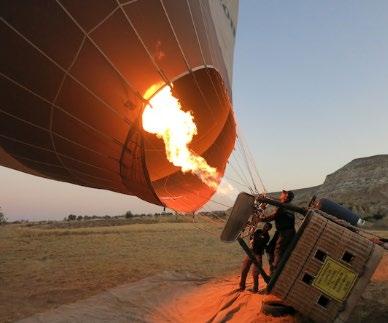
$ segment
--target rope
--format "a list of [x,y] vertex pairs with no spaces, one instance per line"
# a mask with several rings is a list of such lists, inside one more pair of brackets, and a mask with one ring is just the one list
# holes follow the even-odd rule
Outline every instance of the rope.
[[242,149],[243,155],[243,157],[245,161],[250,177],[251,180],[256,193],[260,193],[259,192],[256,186],[255,181],[252,174],[250,166],[246,152],[242,144],[240,138],[239,140],[239,136],[237,142],[239,146],[240,144],[240,149]]
[[241,140],[243,144],[246,148],[250,160],[254,170],[255,174],[259,180],[260,183],[263,189],[264,193],[267,193],[267,191],[264,184],[262,179],[257,168],[255,160],[250,149],[249,150],[249,145],[247,145],[244,135],[243,135],[240,130],[239,133]]

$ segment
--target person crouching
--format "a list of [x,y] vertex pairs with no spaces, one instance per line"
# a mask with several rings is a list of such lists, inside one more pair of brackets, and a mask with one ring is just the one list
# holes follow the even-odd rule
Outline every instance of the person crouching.
[[[258,229],[251,235],[250,239],[251,249],[255,257],[258,264],[262,265],[262,256],[270,238],[269,234],[268,232],[272,229],[272,224],[268,222],[269,223],[265,223],[262,229]],[[240,289],[244,290],[246,286],[246,281],[248,273],[252,264],[252,260],[247,256],[243,259],[241,275],[240,284]],[[254,292],[254,293],[258,292],[259,288],[259,269],[254,264],[252,272],[253,282],[253,287],[250,291]]]

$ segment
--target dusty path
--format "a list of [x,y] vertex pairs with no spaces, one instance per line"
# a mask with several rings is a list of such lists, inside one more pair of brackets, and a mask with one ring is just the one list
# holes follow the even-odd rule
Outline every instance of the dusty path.
[[[288,317],[277,319],[260,314],[260,308],[264,296],[251,293],[247,291],[241,292],[236,290],[239,277],[235,275],[219,279],[207,279],[185,272],[164,272],[133,283],[125,284],[81,301],[67,305],[63,305],[54,310],[35,315],[20,321],[25,323],[48,322],[178,322],[296,322],[296,318]],[[385,255],[372,280],[348,322],[363,322],[370,320],[377,322],[388,322],[388,255]]]
[[[251,322],[275,321],[269,317],[260,316],[260,307],[263,296],[247,292],[238,292],[236,288],[238,281],[238,277],[234,276],[219,280],[208,280],[188,273],[176,272],[166,272],[132,283],[123,285],[84,300],[74,303],[60,306],[59,308],[29,317],[20,321],[24,323],[43,322],[155,322]],[[280,322],[293,322],[293,318],[283,318]]]

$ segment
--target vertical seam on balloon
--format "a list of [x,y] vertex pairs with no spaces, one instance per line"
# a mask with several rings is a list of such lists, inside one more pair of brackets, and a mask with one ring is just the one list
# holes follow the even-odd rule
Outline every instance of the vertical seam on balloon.
[[[76,179],[80,180],[80,182],[85,184],[86,182],[78,177],[68,168],[66,166],[63,160],[58,154],[53,133],[54,114],[55,112],[54,106],[56,103],[60,94],[65,81],[67,77],[67,73],[64,73],[56,94],[51,104],[50,105],[50,112],[49,131],[52,147],[57,158],[60,163],[64,169],[68,172],[70,176],[72,176]],[[72,68],[76,61],[82,49],[85,42],[86,37],[83,37],[83,38],[80,45],[71,62],[67,70],[68,71]]]
[[128,16],[125,10],[124,9],[124,5],[120,4],[118,0],[116,0],[116,1],[128,23],[143,47],[147,54],[151,62],[154,66],[156,69],[158,73],[165,82],[165,83],[170,84],[171,82],[169,79],[155,61],[152,55],[148,49],[134,25],[132,21]]
[[173,25],[163,2],[163,0],[159,0],[162,6],[165,15],[168,21],[169,25],[182,56],[185,62],[186,66],[190,73],[196,85],[208,109],[212,116],[213,118],[214,116],[213,112],[211,109],[205,98],[196,78],[193,72],[193,70],[189,64],[186,56],[180,43],[176,33]]
[[[220,68],[223,69],[226,74],[228,81],[230,81],[229,78],[228,74],[226,70],[225,62],[223,60],[222,51],[220,47],[219,43],[217,42],[218,47],[215,48],[214,56],[212,57],[214,66],[217,61],[220,65],[221,64]],[[208,35],[209,35],[209,31],[207,27],[207,22],[206,24],[205,20],[207,21],[204,17],[204,11],[201,0],[199,0],[201,15],[204,27],[205,27],[205,31],[208,42],[210,53],[212,52],[211,49],[212,48],[210,39]],[[216,37],[217,41],[218,41],[218,37],[216,34]],[[221,57],[221,63],[219,60]]]
[[[145,152],[144,143],[144,139],[141,133],[138,132],[140,139],[138,142],[131,140],[131,136],[136,133],[139,127],[135,125],[139,124],[140,115],[140,111],[139,109],[137,118],[134,122],[132,127],[129,127],[127,135],[125,142],[122,147],[119,162],[119,166],[121,183],[127,188],[124,177],[124,168],[128,169],[124,163],[124,156],[127,149],[127,144],[131,141],[140,148],[140,159],[143,175],[142,179],[144,179],[147,187],[156,200],[163,206],[166,206],[160,199],[156,193],[154,189],[147,169],[146,168]],[[132,163],[132,170],[135,164],[136,163]],[[131,174],[138,174],[132,171]]]
[[216,65],[217,61],[216,57],[215,59],[215,54],[212,50],[211,42],[210,39],[209,35],[209,31],[207,27],[207,23],[205,22],[204,11],[201,1],[202,0],[198,0],[199,6],[201,13],[201,18],[205,31],[205,33],[209,50],[210,55],[212,60],[213,65]]
[[[195,32],[197,42],[200,49],[202,60],[204,64],[206,72],[212,84],[214,90],[220,103],[222,103],[222,102],[219,96],[212,79],[209,74],[208,67],[207,63],[204,56],[200,40],[199,39],[198,33],[194,20],[191,8],[189,2],[189,0],[186,0],[186,2],[188,6],[192,24]],[[201,18],[203,25],[203,18],[201,13]],[[208,39],[207,37],[206,35],[206,39]],[[209,48],[209,52],[210,54],[210,50]]]
[[[148,171],[146,170],[144,173],[144,177],[153,195],[156,199],[158,201],[159,201],[162,206],[166,207],[166,205],[160,199],[154,189],[152,185],[151,179],[150,179]],[[145,158],[144,147],[144,140],[143,136],[140,136],[140,140],[142,153],[140,154],[141,156],[143,171],[146,164]]]
[[[206,72],[212,84],[214,90],[218,99],[219,103],[222,104],[222,100],[220,98],[213,82],[212,78],[209,73],[208,68],[208,66],[204,56],[200,40],[199,39],[197,28],[196,28],[192,12],[189,2],[189,0],[186,0],[186,2],[188,6],[192,24],[195,32],[197,42],[200,49],[202,60],[204,64]],[[203,25],[203,18],[201,13],[201,18]],[[207,35],[206,38],[207,40]],[[210,48],[209,51],[210,53]]]
[[[198,1],[199,5],[200,13],[202,24],[204,28],[208,47],[209,49],[209,53],[211,57],[213,65],[215,65],[215,59],[213,55],[214,54],[211,49],[210,40],[208,35],[208,31],[204,18],[203,9],[201,3],[201,1],[200,0]],[[207,71],[209,79],[210,79],[213,86],[213,88],[218,98],[219,101],[220,99],[220,98],[213,82],[212,78],[209,73],[208,71]],[[194,22],[193,20],[193,25],[195,25]],[[219,71],[218,73],[220,73]],[[198,41],[199,43],[199,40]],[[204,60],[204,57],[203,58]]]
[[177,36],[174,28],[171,22],[170,18],[164,5],[163,0],[159,0],[160,4],[161,4],[165,15],[168,21],[170,28],[173,33],[175,40],[180,50],[182,56],[185,62],[186,66],[191,73],[192,70],[185,55],[180,43]]
[[62,9],[80,30],[100,53],[111,67],[117,74],[125,83],[135,95],[139,97],[140,100],[145,101],[146,101],[143,97],[136,89],[125,77],[113,63],[105,53],[89,34],[86,31],[59,0],[55,0]]
[[87,31],[87,34],[90,35],[92,33],[98,28],[112,16],[119,8],[120,7],[115,7],[112,11],[99,22],[93,27]]
[[205,68],[207,68],[207,64],[205,60],[201,44],[199,40],[199,38],[196,26],[195,25],[194,20],[191,9],[189,2],[189,0],[186,0],[186,1],[189,11],[191,19],[191,22],[193,26],[196,37],[196,38],[200,51],[203,63],[204,63]]
[[[212,86],[220,105],[222,105],[222,101],[219,96],[212,79],[208,70],[208,66],[204,56],[200,40],[199,39],[197,28],[196,28],[190,5],[189,2],[189,0],[186,0],[187,6],[188,6],[191,19],[191,24],[192,22],[193,27],[196,37],[197,42],[200,50],[203,63],[204,64],[206,73],[209,79],[212,84]],[[201,16],[201,20],[203,20],[202,18],[202,14]]]

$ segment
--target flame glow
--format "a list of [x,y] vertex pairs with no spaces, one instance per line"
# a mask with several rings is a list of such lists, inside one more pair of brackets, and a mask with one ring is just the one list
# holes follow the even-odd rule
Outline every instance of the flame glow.
[[145,108],[142,117],[142,121],[144,130],[155,135],[159,138],[163,139],[165,146],[167,159],[174,165],[181,168],[182,172],[190,172],[198,176],[206,185],[216,190],[221,179],[215,167],[210,167],[204,158],[196,154],[187,147],[197,133],[197,127],[194,121],[194,118],[190,111],[184,112],[179,102],[172,94],[170,86],[166,85],[149,100],[149,104]]

